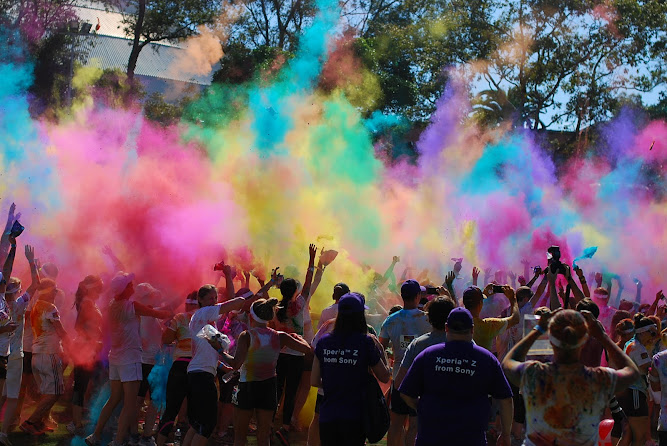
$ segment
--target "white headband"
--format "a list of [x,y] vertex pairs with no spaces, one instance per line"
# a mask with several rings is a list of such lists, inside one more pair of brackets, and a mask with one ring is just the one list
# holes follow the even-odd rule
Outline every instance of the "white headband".
[[186,299],[185,304],[193,305],[197,305],[198,304],[198,300],[194,299]]
[[251,306],[250,311],[250,313],[253,319],[257,322],[263,324],[265,324],[269,322],[268,320],[264,320],[257,316],[254,310],[253,306]]
[[628,334],[636,332],[634,328],[630,328],[625,330],[620,331],[621,334]]
[[657,327],[655,324],[651,324],[643,327],[637,328],[635,329],[635,333],[640,333],[648,331],[652,329],[656,329],[657,331]]
[[582,338],[577,344],[571,345],[566,344],[556,338],[549,332],[549,339],[552,345],[559,348],[567,350],[571,350],[576,349],[584,345],[588,339],[588,334],[585,334]]
[[5,293],[7,294],[11,294],[16,293],[20,291],[21,291],[22,287],[23,286],[19,283],[17,287],[13,289],[6,289]]

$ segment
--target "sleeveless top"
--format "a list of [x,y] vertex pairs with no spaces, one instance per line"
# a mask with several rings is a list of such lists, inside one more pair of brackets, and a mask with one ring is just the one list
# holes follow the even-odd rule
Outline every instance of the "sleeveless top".
[[267,327],[253,328],[248,330],[250,337],[250,344],[246,358],[240,370],[240,382],[263,381],[276,376],[276,366],[280,350],[280,337],[279,332]]

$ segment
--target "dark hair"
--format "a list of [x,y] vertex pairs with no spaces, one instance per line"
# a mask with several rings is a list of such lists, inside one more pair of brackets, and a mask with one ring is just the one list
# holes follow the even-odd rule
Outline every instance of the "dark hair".
[[267,299],[260,299],[253,303],[252,308],[255,314],[260,318],[264,320],[269,321],[273,319],[275,314],[275,306],[277,306],[279,301],[275,298],[271,298]]
[[79,284],[75,294],[75,300],[73,305],[79,313],[81,304],[85,296],[88,294],[89,290],[87,286],[97,283],[102,283],[102,282],[99,276],[92,275],[88,275]]
[[[198,301],[203,298],[210,293],[213,292],[217,295],[218,292],[216,287],[214,285],[208,284],[199,288],[198,292],[197,293],[197,299]],[[201,308],[201,303],[199,302],[198,302],[200,306]]]
[[364,334],[368,334],[368,327],[366,321],[364,312],[344,313],[338,312],[335,322],[333,333],[339,335],[346,335],[358,333]]
[[616,324],[614,326],[615,333],[619,335],[624,334],[623,331],[630,330],[634,330],[634,323],[632,319],[628,318],[620,321]]
[[439,296],[431,301],[428,307],[428,319],[433,328],[440,330],[444,330],[450,312],[457,306],[451,297],[443,296]]
[[344,295],[350,292],[350,290],[348,286],[344,283],[340,282],[335,285],[333,289],[333,298],[336,302]]
[[543,306],[542,307],[538,307],[538,308],[534,310],[534,315],[538,316],[542,316],[546,314],[548,314],[552,311],[547,307]]
[[655,325],[655,322],[653,320],[641,313],[636,313],[634,316],[634,321],[635,329],[638,329],[647,326],[651,325]]
[[292,278],[288,278],[283,280],[279,287],[282,297],[279,308],[276,314],[279,321],[284,322],[287,318],[287,307],[295,293],[297,289],[297,281]]
[[394,305],[389,311],[389,315],[390,315],[402,310],[404,308],[400,305]]
[[198,292],[199,291],[195,290],[191,292],[186,296],[186,301],[189,300],[197,300],[198,298]]
[[613,329],[617,324],[623,320],[628,319],[632,321],[633,317],[631,313],[627,311],[623,310],[617,310],[611,319],[611,328]]
[[576,307],[576,311],[581,312],[585,310],[589,311],[594,315],[596,319],[599,317],[600,311],[598,305],[589,298],[584,298],[577,303]]

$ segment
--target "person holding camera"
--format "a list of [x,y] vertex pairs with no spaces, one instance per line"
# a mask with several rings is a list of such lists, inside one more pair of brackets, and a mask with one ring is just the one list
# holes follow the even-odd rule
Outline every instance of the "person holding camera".
[[[476,344],[490,351],[492,350],[493,342],[495,338],[509,328],[519,324],[520,320],[520,314],[514,290],[510,287],[506,285],[504,286],[488,284],[483,293],[481,289],[475,286],[472,286],[466,289],[463,294],[463,303],[465,307],[472,314],[475,327],[473,337]],[[480,314],[482,310],[485,297],[492,293],[503,293],[510,303],[512,310],[510,317],[500,318],[480,318]]]

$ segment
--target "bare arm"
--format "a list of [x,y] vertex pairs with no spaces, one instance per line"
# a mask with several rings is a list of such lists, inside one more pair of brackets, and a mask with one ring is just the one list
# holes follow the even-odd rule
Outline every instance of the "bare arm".
[[150,307],[135,301],[133,302],[135,313],[140,316],[144,316],[151,317],[159,319],[167,319],[173,317],[173,312],[168,310],[162,310],[154,309]]
[[315,356],[313,360],[313,362],[311,374],[311,379],[310,383],[312,387],[322,387],[321,376],[321,372],[319,359]]
[[415,410],[417,410],[418,403],[418,399],[406,395],[402,393],[400,395],[401,397],[408,406]]
[[507,320],[507,328],[512,327],[520,323],[521,318],[520,313],[516,299],[515,291],[510,287],[504,285],[504,294],[508,299],[512,308],[512,312],[511,316]]
[[[508,353],[502,363],[502,365],[506,378],[513,384],[518,387],[521,381],[521,366],[524,362],[527,354],[533,344],[542,334],[536,330],[531,330],[531,332],[518,342]],[[545,317],[541,317],[539,325],[545,331],[548,323],[542,321],[546,318]]]
[[233,280],[234,276],[232,269],[230,265],[223,265],[223,273],[225,277],[227,297],[228,301],[234,299],[235,293]]
[[309,244],[309,262],[304,283],[301,294],[308,299],[310,295],[310,291],[312,283],[313,276],[314,270],[314,262],[317,249],[314,244]]
[[376,286],[380,287],[386,283],[391,277],[394,273],[394,268],[397,263],[398,263],[399,259],[398,257],[394,256],[392,260],[392,262],[384,274],[381,281]]
[[654,302],[652,303],[647,312],[647,315],[655,315],[660,299],[664,297],[662,291],[659,291],[656,295]]
[[167,328],[167,329],[163,331],[161,339],[163,345],[169,345],[176,341],[176,331],[173,330],[169,328]]
[[34,248],[29,245],[25,245],[25,254],[27,259],[29,263],[31,274],[31,283],[26,291],[30,297],[31,300],[40,283],[40,279],[38,271],[35,262]]
[[10,250],[4,263],[2,272],[3,276],[3,281],[0,285],[0,293],[4,293],[6,289],[6,285],[10,278],[12,273],[14,261],[16,253],[16,241],[14,237],[9,236],[9,241],[11,245]]
[[499,404],[501,424],[501,434],[504,435],[509,436],[511,432],[512,423],[513,419],[513,402],[512,398],[506,398],[502,399],[495,399]]
[[312,352],[311,346],[301,337],[295,334],[290,334],[283,332],[279,332],[280,338],[281,347],[286,347],[300,352],[306,354]]
[[[537,279],[541,275],[542,271],[540,268],[539,270],[535,271],[532,278],[531,279],[527,284],[528,287],[532,288]],[[527,277],[529,276],[524,276]]]
[[235,370],[240,369],[246,359],[250,343],[250,337],[249,332],[245,331],[240,334],[237,340],[237,347],[236,352],[234,357],[225,352],[219,352],[224,362]]
[[575,271],[578,277],[581,284],[582,291],[585,297],[590,297],[590,290],[587,284],[587,282],[583,271],[581,268],[577,267]]

